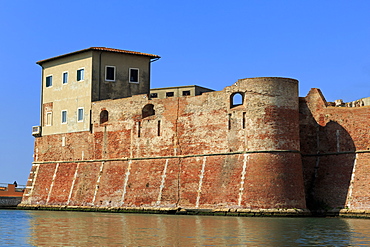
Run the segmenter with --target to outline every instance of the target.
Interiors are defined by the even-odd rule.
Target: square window
[[[190,91],[186,90],[188,91],[183,91],[182,94],[184,96],[190,96],[191,92],[190,94]]]
[[[67,112],[68,111],[64,110],[63,109],[61,118],[62,120],[61,122],[62,124],[67,123]]]
[[[82,122],[83,120],[84,111],[83,108],[78,108],[78,122]]]
[[[129,81],[132,83],[139,83],[139,69],[132,69],[134,68],[130,69]]]
[[[174,92],[166,92],[166,97],[173,97],[174,96]]]
[[[150,96],[150,98],[158,98],[158,94],[156,93],[151,93]]]
[[[46,79],[46,87],[51,87],[52,85],[52,76],[47,76]]]
[[[63,84],[69,83],[68,82],[68,72],[64,72],[63,75]]]
[[[81,69],[77,70],[77,81],[81,81],[84,80],[84,69]]]
[[[108,81],[115,81],[115,67],[113,66],[106,66],[105,76],[105,80]]]

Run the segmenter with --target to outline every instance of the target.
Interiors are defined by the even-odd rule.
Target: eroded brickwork
[[[298,98],[297,80],[282,78],[254,78],[241,80],[219,92],[210,92],[197,96],[160,99],[149,99],[147,95],[139,95],[121,99],[92,102],[92,131],[43,136],[35,139],[35,159],[22,205],[90,206],[95,207],[173,207],[207,209],[229,208],[264,209],[308,208],[312,209],[339,208],[368,209],[370,205],[368,175],[370,160],[369,147],[369,107],[336,107],[326,102],[319,90],[313,88],[305,98]],[[242,96],[242,104],[233,103],[236,93]]]

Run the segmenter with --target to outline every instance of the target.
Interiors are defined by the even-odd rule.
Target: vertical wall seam
[[[125,178],[123,187],[123,191],[121,201],[121,205],[125,204],[124,203],[125,197],[127,191],[126,187],[127,188],[129,178],[131,167],[132,160],[131,159],[128,163],[128,165],[127,170],[125,174]]]
[[[245,179],[246,171],[248,156],[249,156],[248,154],[244,154],[243,164],[241,176],[241,179],[239,191],[238,206],[241,206],[242,198],[243,196]]]
[[[160,205],[162,196],[162,192],[164,187],[166,175],[167,168],[168,166],[168,161],[169,161],[167,158],[166,160],[162,174],[161,179],[161,183],[159,188],[159,192],[156,204],[158,206]]]
[[[93,206],[95,203],[96,197],[99,187],[100,181],[104,166],[104,160],[101,165],[100,170],[98,176],[98,178],[96,184],[93,198],[92,203]]]
[[[36,164],[36,169],[34,173],[34,175],[32,179],[32,184],[30,189],[29,190],[28,194],[25,194],[25,196],[27,196],[31,197],[32,194],[34,189],[34,185],[35,185],[39,169],[40,165],[41,164]]]
[[[196,204],[196,208],[200,207],[199,206],[200,199],[201,195],[203,179],[205,171],[206,159],[206,155],[205,157],[204,155],[203,160],[201,171],[198,187],[197,194]]]
[[[47,199],[46,204],[48,204],[48,202],[49,202],[52,191],[54,184],[57,172],[59,167],[59,163],[56,164],[58,165],[56,165],[52,179],[51,185],[49,190]]]
[[[351,209],[351,203],[353,199],[352,197],[354,184],[355,180],[356,164],[357,164],[358,154],[356,154],[355,157],[352,173],[351,177],[350,184],[346,200],[346,204],[345,204],[348,209]]]
[[[77,177],[79,167],[79,163],[77,163],[77,164],[73,180],[72,179],[72,183],[70,191],[67,202],[67,205],[69,205],[70,201],[73,191],[75,183],[75,181]]]

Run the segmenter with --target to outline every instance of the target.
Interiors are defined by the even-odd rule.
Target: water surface
[[[149,214],[129,214],[82,212],[46,211],[0,210],[0,246],[135,246],[218,246],[362,246],[370,246],[370,220],[364,219],[322,218],[286,218],[254,217],[198,216],[159,215]]]

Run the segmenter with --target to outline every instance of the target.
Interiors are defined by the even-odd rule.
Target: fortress
[[[41,125],[32,128],[35,139],[34,161],[20,208],[110,209],[128,211],[143,210],[230,212],[238,214],[249,212],[295,212],[305,213],[320,210],[329,210],[344,214],[370,214],[370,131],[370,112],[369,99],[362,99],[355,102],[327,102],[319,89],[311,89],[306,97],[298,97],[298,80],[286,78],[255,78],[241,79],[220,91],[194,86],[154,89],[150,89],[150,64],[160,56],[143,53],[100,47],[93,47],[37,62],[42,68]]]

